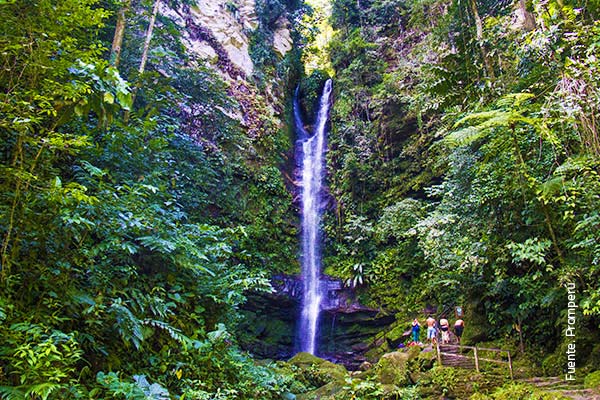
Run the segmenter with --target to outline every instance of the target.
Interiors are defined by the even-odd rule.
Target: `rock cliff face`
[[[327,289],[327,298],[324,302],[319,325],[319,353],[322,357],[344,365],[350,369],[358,369],[361,363],[367,360],[366,354],[370,349],[382,345],[376,341],[376,335],[387,328],[395,321],[395,317],[377,310],[367,308],[357,303],[352,290],[343,287],[339,281],[331,279],[322,282]],[[275,290],[273,293],[250,295],[249,300],[243,307],[243,313],[246,318],[241,328],[246,334],[241,339],[242,346],[260,358],[287,359],[295,354],[296,347],[294,341],[297,327],[296,322],[300,309],[303,284],[299,278],[290,276],[278,276],[273,278],[272,283]]]
[[[183,5],[178,9],[172,9],[165,6],[161,11],[163,15],[167,15],[172,19],[182,28],[189,53],[193,55],[196,62],[203,63],[216,67],[227,80],[234,80],[241,76],[245,78],[252,76],[255,67],[250,54],[250,34],[259,27],[259,20],[256,13],[254,0],[197,0],[194,6]],[[289,21],[283,16],[277,20],[273,34],[273,49],[283,58],[292,48],[292,43]]]
[[[255,0],[198,0],[192,5],[184,4],[175,9],[164,5],[161,10],[161,15],[168,17],[177,25],[182,33],[183,42],[192,65],[205,65],[216,70],[226,83],[231,84],[227,94],[239,103],[239,112],[232,116],[239,120],[247,129],[248,135],[252,139],[260,137],[265,134],[274,134],[273,130],[282,127],[282,113],[286,96],[284,91],[272,89],[275,87],[284,88],[288,87],[288,82],[281,82],[287,77],[267,76],[264,82],[257,79],[257,69],[251,56],[252,52],[251,37],[258,29],[269,30],[272,39],[271,48],[281,60],[292,50],[293,44],[290,31],[291,27],[285,12],[269,27],[260,27],[260,16],[257,14]]]
[[[241,70],[247,76],[251,76],[254,68],[249,51],[249,39],[246,33],[258,28],[258,21],[255,11],[255,0],[239,0],[237,5],[229,0],[197,0],[196,5],[190,8],[188,23],[205,28],[208,33],[207,37],[192,37],[190,50],[196,53],[199,59],[211,62],[217,57],[221,57],[218,47],[222,47],[231,63]],[[214,41],[209,40],[214,37]]]

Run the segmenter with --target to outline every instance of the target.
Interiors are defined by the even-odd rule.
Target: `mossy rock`
[[[404,322],[406,323],[400,323],[398,324],[388,332],[385,335],[388,340],[395,343],[396,342],[400,342],[409,337],[404,335],[407,331],[411,331],[405,327],[412,325],[409,323]]]
[[[411,365],[411,370],[416,371],[420,371],[422,372],[427,371],[433,368],[437,359],[435,351],[421,351],[415,356],[417,357],[410,359],[412,360]]]
[[[380,359],[375,368],[377,375],[378,381],[383,384],[393,384],[399,386],[407,386],[410,382],[410,378],[408,372],[408,367],[407,365],[411,357],[410,352],[391,352],[383,355]]]
[[[384,339],[378,346],[374,347],[365,353],[365,358],[366,356],[367,360],[373,363],[377,361],[381,356],[389,352],[390,350],[388,342]]]
[[[327,384],[307,393],[299,394],[296,397],[297,400],[322,400],[333,399],[336,394],[343,390],[344,383],[339,381],[332,381]]]
[[[585,388],[596,389],[600,389],[600,370],[589,373],[584,379],[584,386]]]
[[[408,353],[409,357],[409,361],[411,361],[415,359],[420,355],[422,351],[421,347],[417,346],[410,346],[412,347],[408,347],[406,351]]]
[[[330,371],[339,378],[344,379],[348,374],[347,370],[343,365],[339,365],[305,352],[298,353],[288,361],[288,363],[304,369],[314,366],[317,366],[321,369]]]
[[[341,382],[341,386],[343,386],[344,379],[349,376],[348,372],[344,366],[333,363],[305,352],[302,352],[297,354],[288,361],[288,363],[297,367],[302,370],[302,374],[308,383],[318,387],[334,382]]]

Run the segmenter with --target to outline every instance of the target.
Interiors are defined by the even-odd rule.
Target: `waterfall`
[[[301,167],[302,183],[302,224],[301,228],[302,236],[302,277],[304,284],[302,307],[299,326],[298,339],[301,350],[315,355],[318,330],[318,322],[323,292],[320,278],[321,270],[320,226],[321,216],[321,195],[324,173],[325,136],[330,104],[330,97],[332,89],[332,82],[330,78],[325,84],[321,97],[314,132],[309,138],[302,125],[296,96],[294,106],[294,115],[298,133],[302,141],[302,163]]]

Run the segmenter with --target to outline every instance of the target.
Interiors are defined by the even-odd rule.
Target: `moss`
[[[408,348],[407,352],[409,356],[409,361],[411,361],[417,358],[422,352],[422,351],[421,347],[417,346],[413,346]]]
[[[300,369],[300,378],[316,388],[332,382],[338,382],[342,384],[348,375],[348,373],[344,366],[338,365],[305,352],[302,352],[295,355],[288,363]]]
[[[404,333],[407,331],[406,326],[410,326],[410,323],[401,323],[399,324],[398,324],[394,327],[386,334],[386,338],[391,341],[395,342],[397,341],[401,341],[405,338]]]
[[[310,124],[316,122],[311,120],[316,113],[316,108],[318,105],[319,99],[319,95],[322,91],[322,88],[325,82],[329,77],[328,72],[320,70],[316,70],[312,72],[310,76],[304,78],[301,82],[300,89],[302,94],[301,101],[305,114],[310,118],[306,120]]]
[[[382,355],[386,354],[390,350],[388,342],[386,340],[383,340],[376,342],[376,346],[365,353],[365,356],[369,362],[376,362]]]
[[[593,389],[600,388],[600,370],[591,373],[586,376],[584,380],[584,387],[587,388],[591,388]]]
[[[333,381],[314,390],[306,393],[297,395],[297,400],[323,400],[330,399],[342,390],[343,390],[344,384],[343,382]]]
[[[384,355],[377,364],[375,368],[379,382],[383,384],[394,384],[398,386],[407,386],[410,382],[407,365],[410,358],[410,354],[406,352],[393,352]]]
[[[411,366],[411,371],[422,372],[430,370],[434,365],[436,361],[436,356],[435,352],[431,351],[420,351],[414,359],[412,359]]]
[[[569,399],[556,393],[546,393],[530,385],[518,383],[509,383],[501,387],[495,389],[491,394],[487,395],[480,393],[474,393],[468,400],[546,400],[554,400]]]

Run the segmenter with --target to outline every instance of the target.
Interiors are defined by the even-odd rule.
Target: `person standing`
[[[441,320],[440,318],[440,329],[442,333],[442,343],[447,344],[448,344],[450,340],[449,331],[449,322],[446,318],[442,318]]]
[[[454,325],[454,332],[457,338],[458,343],[460,344],[462,335],[464,330],[464,322],[461,318],[457,319]]]
[[[420,329],[420,324],[417,318],[416,317],[413,321],[412,326],[412,330],[413,342],[415,343],[419,343]]]
[[[437,343],[436,334],[437,334],[435,324],[436,326],[436,320],[430,315],[428,317],[426,321],[427,327],[427,339],[433,344]]]

